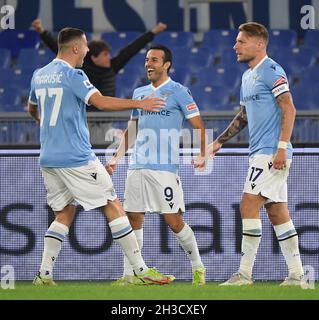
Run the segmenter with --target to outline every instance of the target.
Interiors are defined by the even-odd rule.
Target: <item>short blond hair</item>
[[[249,36],[262,38],[265,42],[267,44],[268,44],[269,38],[268,32],[265,26],[261,24],[254,22],[249,22],[247,23],[241,24],[238,28],[239,31],[247,33]]]

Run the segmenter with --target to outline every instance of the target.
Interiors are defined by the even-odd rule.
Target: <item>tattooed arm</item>
[[[285,92],[277,97],[276,100],[278,104],[281,109],[282,113],[281,129],[280,134],[279,141],[289,142],[292,134],[294,123],[296,112],[293,102],[292,97],[290,92]],[[287,157],[287,153],[285,148],[278,148],[274,158],[273,164],[275,169],[281,169],[285,168],[286,164]]]
[[[208,154],[212,157],[219,151],[222,146],[222,144],[226,142],[236,135],[238,133],[244,128],[245,128],[248,122],[247,117],[245,106],[241,106],[240,112],[239,112],[231,122],[224,132],[216,139],[210,144],[208,146]]]

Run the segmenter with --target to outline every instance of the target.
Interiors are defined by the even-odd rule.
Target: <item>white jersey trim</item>
[[[76,69],[66,61],[62,59],[58,58],[55,58],[55,59],[52,60],[55,61],[60,62],[65,64],[69,67],[73,69]]]
[[[251,68],[251,72],[252,70],[256,70],[268,57],[268,55],[267,55],[263,58],[262,59],[255,67]]]
[[[166,85],[167,83],[171,81],[171,79],[169,76],[168,79],[160,85],[158,87],[154,87],[152,83],[151,86],[152,90],[153,88],[153,91],[155,91]]]
[[[90,98],[94,93],[99,91],[98,89],[94,88],[93,89],[89,91],[85,97],[85,99],[84,99],[86,104],[89,105],[90,105],[88,102]]]
[[[289,92],[289,87],[287,83],[285,83],[283,84],[278,86],[273,89],[272,88],[272,92],[275,98],[283,93],[288,92]]]
[[[187,119],[188,119],[198,116],[200,116],[200,112],[196,112],[194,113],[193,113],[184,117]]]

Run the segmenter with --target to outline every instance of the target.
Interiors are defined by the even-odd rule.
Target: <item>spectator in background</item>
[[[115,97],[116,83],[116,74],[127,64],[129,60],[154,39],[155,35],[165,30],[167,25],[159,22],[152,30],[143,34],[121,50],[115,57],[111,58],[111,48],[109,44],[102,40],[93,40],[88,43],[89,51],[86,56],[82,68],[87,75],[92,84],[100,91],[102,95]],[[32,22],[32,26],[39,34],[44,43],[56,54],[58,51],[57,39],[48,31],[44,29],[40,19],[37,19]],[[87,111],[98,111],[95,107],[88,107]]]

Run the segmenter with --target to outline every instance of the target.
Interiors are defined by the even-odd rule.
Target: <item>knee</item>
[[[144,221],[143,217],[138,216],[133,214],[134,215],[130,214],[129,214],[127,215],[130,223],[133,229],[133,230],[137,230],[142,228],[143,226],[143,219]]]
[[[172,231],[175,233],[179,233],[183,228],[185,224],[183,221],[177,220],[172,220],[168,222],[167,223]]]

